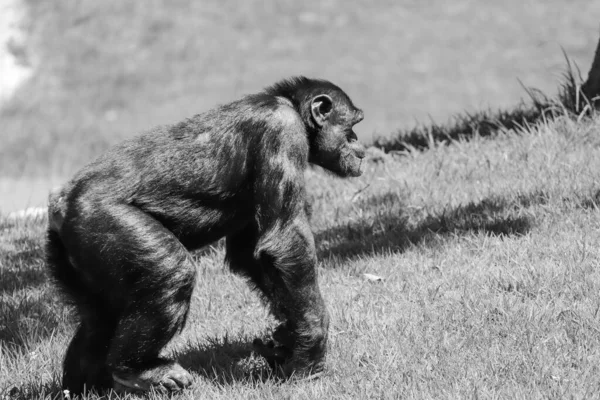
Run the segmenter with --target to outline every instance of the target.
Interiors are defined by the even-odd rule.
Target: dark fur
[[[274,335],[283,347],[277,354],[287,357],[283,366],[287,374],[307,375],[322,369],[326,352],[328,315],[318,286],[314,240],[307,220],[304,172],[310,161],[343,176],[358,176],[364,152],[351,127],[363,117],[342,90],[329,82],[301,77],[280,82],[262,92],[204,113],[172,126],[156,129],[122,143],[83,169],[69,183],[50,195],[47,253],[48,266],[54,278],[76,308],[81,323],[66,353],[62,386],[76,395],[86,389],[120,387],[146,390],[153,386],[176,390],[189,385],[191,376],[173,361],[160,358],[158,353],[185,324],[197,272],[188,252],[226,236],[227,260],[232,270],[246,276],[271,304],[272,312],[283,322]]]

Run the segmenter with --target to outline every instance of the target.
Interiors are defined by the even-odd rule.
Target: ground
[[[266,378],[259,358],[250,350],[253,337],[266,335],[273,324],[255,293],[223,267],[224,248],[217,244],[197,254],[199,277],[187,327],[168,349],[194,374],[194,387],[176,398],[246,399],[467,398],[589,398],[600,389],[600,323],[599,222],[600,118],[580,121],[565,117],[530,129],[480,138],[370,162],[363,177],[343,181],[317,171],[308,172],[309,192],[314,200],[313,228],[318,246],[320,283],[332,317],[327,376],[313,382],[281,382]],[[44,219],[33,219],[0,223],[0,377],[0,389],[16,398],[49,398],[57,394],[61,360],[74,323],[44,276],[42,254]],[[380,281],[368,279],[365,273],[381,277]]]
[[[525,127],[387,156],[371,149],[365,175],[344,181],[315,170],[307,172],[308,191],[313,201],[313,229],[318,250],[320,282],[331,315],[330,348],[325,377],[309,382],[279,382],[269,378],[261,359],[251,351],[253,338],[268,335],[274,323],[254,292],[223,266],[224,251],[219,242],[195,254],[199,275],[187,327],[166,350],[194,374],[193,387],[174,398],[248,399],[467,398],[592,399],[600,389],[600,274],[599,223],[600,187],[600,118],[566,115]],[[471,1],[443,2],[281,2],[268,6],[252,1],[230,6],[209,2],[84,2],[28,2],[32,20],[28,45],[41,61],[32,77],[0,112],[0,399],[48,399],[60,396],[60,364],[75,324],[68,308],[61,302],[43,270],[44,215],[9,218],[7,199],[21,208],[38,202],[50,184],[58,183],[112,143],[157,123],[171,122],[270,83],[276,78],[298,73],[329,78],[348,90],[367,116],[357,128],[367,142],[373,132],[390,133],[429,114],[441,120],[458,111],[511,106],[523,94],[515,78],[552,93],[564,65],[560,45],[586,70],[593,54],[597,32],[598,2],[509,1],[499,5]]]

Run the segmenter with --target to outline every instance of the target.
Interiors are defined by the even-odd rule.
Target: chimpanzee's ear
[[[311,105],[311,110],[312,116],[316,124],[320,127],[322,127],[330,115],[333,107],[333,103],[331,97],[327,95],[323,94],[317,96],[312,100]]]

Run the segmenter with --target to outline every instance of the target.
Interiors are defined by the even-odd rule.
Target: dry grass
[[[177,398],[299,398],[591,398],[600,390],[600,323],[599,221],[600,119],[578,121],[565,117],[526,130],[432,147],[422,152],[405,153],[405,157],[370,163],[365,176],[345,182],[311,170],[308,181],[314,201],[313,227],[318,243],[321,283],[332,317],[328,376],[312,382],[278,382],[265,378],[261,371],[247,375],[247,365],[261,364],[251,352],[251,339],[268,333],[270,325],[265,309],[241,279],[233,276],[222,267],[223,249],[217,245],[198,254],[199,280],[187,329],[169,348],[195,376],[194,387]],[[57,394],[60,363],[72,326],[66,309],[57,301],[42,271],[42,221],[3,222],[0,226],[0,390],[17,398],[48,398]],[[371,283],[362,273],[378,274],[384,281]]]

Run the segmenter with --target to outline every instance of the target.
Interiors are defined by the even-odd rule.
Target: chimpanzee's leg
[[[68,347],[63,364],[62,388],[69,391],[72,397],[94,389],[99,391],[112,388],[113,384],[112,376],[106,364],[108,350],[118,318],[118,312],[107,307],[97,285],[87,285],[85,280],[82,280],[79,271],[72,263],[66,248],[56,231],[49,230],[46,245],[47,264],[54,279],[70,302],[74,304],[80,321],[75,334]]]
[[[72,397],[94,389],[100,391],[112,388],[113,381],[109,370],[106,364],[106,360],[110,339],[112,338],[111,321],[99,320],[90,325],[87,321],[81,323],[78,327],[76,332],[69,345],[63,364],[63,377],[62,381],[63,388],[69,390]]]
[[[195,282],[196,271],[189,253],[173,234],[154,218],[131,205],[96,205],[93,213],[80,217],[81,221],[88,224],[86,234],[72,235],[68,239],[81,241],[77,246],[70,246],[77,249],[74,258],[84,277],[101,288],[110,304],[104,304],[107,309],[119,309],[119,315],[107,353],[106,364],[111,372],[116,389],[145,390],[155,387],[176,390],[191,384],[191,375],[175,362],[160,357],[160,352],[176,333],[182,329],[185,323]]]

